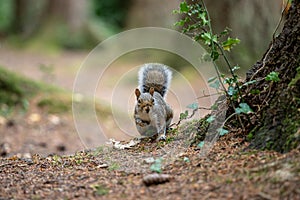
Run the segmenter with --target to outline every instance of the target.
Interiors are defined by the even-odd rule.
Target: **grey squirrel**
[[[137,129],[139,133],[143,136],[153,136],[157,135],[157,140],[165,140],[166,136],[166,130],[169,126],[172,120],[173,116],[173,111],[171,107],[167,104],[164,98],[169,87],[172,77],[172,73],[169,68],[165,65],[157,63],[147,63],[142,66],[139,71],[138,76],[139,88],[135,89],[135,93],[137,100],[134,112],[134,117]]]

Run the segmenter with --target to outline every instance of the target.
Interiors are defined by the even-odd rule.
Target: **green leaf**
[[[214,121],[215,120],[215,116],[213,115],[206,119],[207,122],[210,123]]]
[[[180,120],[186,119],[188,116],[188,112],[187,109],[184,113],[180,113]]]
[[[186,107],[193,110],[198,109],[198,103],[195,102],[195,103],[190,104]]]
[[[227,92],[229,96],[233,96],[233,95],[237,94],[237,90],[232,86],[229,86]]]
[[[213,60],[214,61],[218,59],[219,58],[219,54],[218,51],[212,51],[211,56],[211,57]]]
[[[234,66],[232,69],[233,72],[241,68],[238,66]]]
[[[220,34],[221,36],[228,35],[231,30],[232,29],[229,29],[228,27],[224,29]]]
[[[223,128],[221,128],[217,129],[217,130],[220,136],[222,136],[228,133],[229,131]]]
[[[183,160],[183,161],[188,163],[189,161],[190,163],[190,159],[188,157],[184,157]]]
[[[278,77],[279,73],[274,71],[270,72],[265,78],[265,80],[269,81],[278,82],[280,81],[280,78]]]
[[[202,148],[204,145],[204,141],[201,141],[197,146],[198,148]]]
[[[150,166],[150,170],[154,172],[161,173],[162,171],[161,166],[162,168],[162,163],[163,159],[161,157],[156,159],[155,159],[154,163]]]
[[[223,49],[229,51],[231,50],[233,46],[239,44],[240,42],[241,41],[237,38],[233,39],[235,38],[228,37],[227,40],[222,43]]]
[[[185,20],[181,19],[183,20],[180,20],[176,22],[175,22],[174,26],[183,26],[185,24]]]
[[[217,36],[215,35],[213,35],[209,32],[204,32],[206,33],[202,33],[201,36],[201,37],[206,45],[211,45],[212,41],[216,43],[217,43]]]
[[[240,86],[241,89],[243,86],[247,86],[256,82],[258,81],[256,80],[251,80],[253,81],[249,81]]]
[[[253,112],[249,105],[246,103],[240,103],[238,108],[235,109],[235,112],[238,114],[243,113],[248,114],[252,112]]]
[[[252,94],[259,94],[260,92],[260,90],[258,89],[253,89],[249,92]]]
[[[213,88],[218,89],[220,88],[220,84],[219,80],[217,80],[213,83],[209,84],[209,86]]]
[[[217,79],[217,76],[213,77],[211,77],[208,79],[208,83],[210,83]]]
[[[203,13],[199,13],[198,17],[202,22],[202,24],[203,26],[208,25],[209,20],[208,22],[206,12],[201,12]]]
[[[187,3],[184,1],[180,3],[180,11],[183,13],[187,13],[189,10]]]
[[[217,104],[213,104],[210,108],[212,109],[210,110],[217,110],[218,108]]]

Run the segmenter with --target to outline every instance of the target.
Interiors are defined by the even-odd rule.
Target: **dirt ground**
[[[0,199],[296,199],[300,199],[300,148],[286,154],[281,154],[274,152],[249,150],[245,136],[240,132],[230,133],[219,140],[208,154],[201,156],[199,148],[191,147],[185,142],[187,138],[179,134],[172,135],[171,139],[164,142],[157,143],[153,141],[145,140],[129,149],[116,149],[109,146],[98,145],[95,149],[82,151],[84,147],[75,129],[71,113],[59,114],[49,114],[32,106],[27,113],[18,115],[10,120],[0,118]],[[56,84],[67,89],[71,89],[76,72],[85,56],[85,52],[70,53],[66,52],[58,56],[48,57],[41,55],[26,53],[0,49],[0,64],[22,73],[37,80],[45,80]],[[41,64],[55,66],[54,76],[43,73],[40,69]],[[59,67],[62,63],[65,67]],[[159,172],[158,176],[155,172]]]
[[[291,199],[295,200],[300,199],[299,185],[300,181],[299,149],[283,155],[274,152],[246,151],[247,145],[238,135],[230,134],[218,141],[208,156],[199,157],[199,151],[189,147],[183,152],[175,152],[170,156],[162,156],[163,160],[159,169],[162,174],[157,174],[151,171],[151,163],[149,158],[160,156],[160,152],[169,150],[175,143],[162,144],[158,145],[150,142],[142,143],[132,149],[126,150],[99,148],[93,151],[79,152],[71,156],[59,156],[55,155],[44,157],[33,154],[32,158],[20,159],[15,156],[0,160],[0,199],[7,199]]]

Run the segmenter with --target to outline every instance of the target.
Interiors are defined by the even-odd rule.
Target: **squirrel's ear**
[[[154,88],[152,86],[149,91],[150,95],[153,96],[154,92]]]
[[[137,88],[136,87],[135,94],[137,98],[138,99],[141,94],[139,89]]]

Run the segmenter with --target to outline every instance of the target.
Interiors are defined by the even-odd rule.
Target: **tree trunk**
[[[12,24],[12,32],[18,34],[23,32],[24,25],[23,21],[25,13],[26,3],[26,1],[24,0],[15,0],[14,3],[14,16]]]
[[[300,141],[300,0],[294,0],[288,14],[282,31],[272,42],[269,48],[261,60],[255,64],[251,70],[247,74],[246,82],[252,80],[258,81],[245,90],[247,95],[244,100],[251,106],[255,113],[251,118],[252,123],[251,130],[248,136],[251,141],[251,147],[262,149],[270,149],[282,152],[287,152],[294,148],[299,147]],[[265,81],[265,77],[272,71],[279,72],[280,82]],[[259,94],[250,94],[249,91],[260,90]]]

